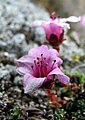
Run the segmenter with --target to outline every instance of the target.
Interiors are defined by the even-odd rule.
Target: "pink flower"
[[[66,34],[67,29],[71,28],[70,27],[70,25],[66,22],[78,22],[80,19],[80,17],[70,16],[72,17],[64,18],[59,18],[61,17],[55,18],[54,13],[53,11],[52,16],[52,17],[49,22],[41,21],[38,20],[34,21],[34,26],[38,26],[36,25],[40,26],[41,25],[44,29],[46,34],[46,38],[52,46],[56,47],[60,47],[58,46],[63,42],[64,38],[64,31]]]
[[[59,53],[54,49],[48,49],[48,47],[44,45],[42,45],[42,46],[34,48],[29,51],[28,55],[26,55],[17,60],[17,63],[19,67],[17,68],[17,72],[21,75],[23,75],[23,80],[24,92],[26,93],[30,93],[38,89],[39,88],[45,87],[46,88],[51,88],[53,84],[55,75],[57,75],[58,80],[62,83],[67,84],[69,83],[69,77],[65,75],[64,74],[59,68],[59,67],[62,63],[62,61],[59,57]]]
[[[53,13],[52,14],[52,18],[48,21],[39,20],[35,20],[33,24],[35,26],[42,26],[44,24],[48,24],[53,23],[59,26],[61,26],[65,31],[66,27],[68,29],[70,29],[70,24],[67,22],[74,22],[75,23],[80,21],[81,19],[80,15],[79,17],[73,16],[71,16],[67,18],[59,18],[61,17],[55,18],[55,17]]]
[[[82,16],[81,17],[81,21],[80,21],[83,26],[85,27],[85,15],[84,15]]]
[[[63,41],[64,40],[63,36],[64,38],[64,29],[60,26],[56,25],[58,24],[52,23],[47,24],[43,23],[42,25],[44,29],[46,34],[46,38],[52,46],[58,47]]]

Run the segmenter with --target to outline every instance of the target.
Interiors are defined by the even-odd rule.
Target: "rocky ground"
[[[0,0],[0,120],[84,120],[85,118],[85,65],[85,58],[84,49],[80,48],[78,40],[78,34],[74,31],[70,33],[67,38],[67,42],[66,40],[61,47],[61,56],[64,60],[64,62],[62,66],[62,69],[66,71],[64,72],[71,77],[71,81],[72,83],[76,83],[78,87],[77,91],[73,90],[69,87],[65,89],[58,83],[56,83],[55,90],[56,94],[64,100],[66,101],[64,105],[63,103],[61,108],[56,107],[51,104],[44,90],[39,90],[34,94],[32,95],[24,94],[23,89],[21,77],[16,72],[16,65],[15,60],[21,56],[26,54],[30,48],[35,47],[45,42],[45,37],[44,30],[41,28],[34,28],[32,25],[33,21],[37,19],[41,19],[48,20],[49,18],[49,14],[42,6],[41,10],[41,6],[35,5],[28,0],[19,0],[21,1],[14,0]],[[76,49],[71,49],[71,46]],[[69,40],[70,42],[71,40],[70,45],[69,44]],[[76,108],[75,110],[73,109]]]

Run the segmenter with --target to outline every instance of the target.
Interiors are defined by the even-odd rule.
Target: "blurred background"
[[[24,55],[29,51],[29,49],[40,45],[45,43],[46,42],[45,33],[42,27],[34,27],[33,25],[33,21],[36,20],[44,20],[48,21],[50,18],[52,12],[55,11],[55,16],[66,17],[73,16],[73,15],[78,17],[79,16],[85,15],[85,0],[0,0],[0,119],[3,120],[74,120],[72,119],[79,120],[84,120],[85,118],[85,27],[80,24],[80,22],[78,23],[71,23],[71,29],[67,31],[66,39],[61,46],[60,53],[63,60],[62,70],[65,71],[66,74],[70,76],[71,80],[71,82],[75,82],[78,87],[78,91],[77,92],[69,90],[62,89],[61,85],[55,90],[56,94],[66,101],[67,104],[63,105],[62,103],[62,107],[61,109],[60,107],[58,111],[55,111],[55,107],[49,105],[49,100],[44,90],[41,90],[37,92],[33,95],[31,96],[24,94],[23,89],[21,78],[16,72],[16,65],[15,60]]]

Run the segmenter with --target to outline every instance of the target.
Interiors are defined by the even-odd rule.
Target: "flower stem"
[[[62,107],[61,106],[61,104],[57,102],[57,95],[54,93],[53,92],[51,89],[45,89],[46,93],[47,93],[48,97],[54,106]]]

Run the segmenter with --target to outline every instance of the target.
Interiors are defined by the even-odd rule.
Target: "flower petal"
[[[56,61],[59,66],[60,65],[61,65],[63,61],[60,59],[59,54],[55,49],[49,49],[49,55],[53,57],[51,57],[51,61],[57,60]],[[50,64],[50,63],[49,62],[49,64]]]
[[[81,20],[80,23],[83,24],[81,25],[85,27],[85,15],[81,16],[80,15],[81,18]]]
[[[29,69],[26,68],[28,67],[23,67],[25,66],[21,67],[19,67],[16,69],[17,70],[15,71],[21,75],[23,75],[27,73],[30,73]]]
[[[73,16],[69,16],[71,17],[66,18],[66,22],[79,22],[80,21],[80,17]]]
[[[56,68],[49,73],[48,76],[53,74],[58,76],[58,78],[61,83],[68,84],[70,80],[71,79],[67,76],[57,67],[58,68]]]
[[[17,72],[21,74],[22,75],[28,73],[34,74],[33,73],[33,71],[31,67],[33,64],[34,57],[26,55],[20,58],[21,59],[16,60],[16,63],[20,66],[17,68]]]
[[[19,65],[24,64],[32,64],[34,57],[29,55],[30,56],[26,55],[22,57],[17,60],[16,59],[16,63]]]
[[[25,93],[29,93],[29,94],[33,92],[42,86],[43,83],[46,78],[45,77],[43,78],[36,78],[29,74],[26,74],[24,77],[23,83],[24,87],[24,91]]]
[[[49,53],[51,54],[55,54],[58,58],[60,56],[58,52],[56,51],[58,50],[53,49],[49,49]]]
[[[50,25],[51,24],[42,23],[42,27],[44,28],[46,35],[47,40],[49,40],[51,32]]]
[[[31,49],[28,54],[31,56],[35,57],[35,58],[39,57],[40,59],[41,55],[42,54],[43,54],[45,58],[48,54],[48,50],[49,51],[48,47],[45,45],[41,45],[40,47],[36,47]]]
[[[61,18],[59,23],[58,21],[58,18],[57,18],[53,21],[51,21],[59,26],[63,27],[64,29],[68,29],[66,28],[70,29],[70,25],[67,23],[66,22],[67,18]]]

